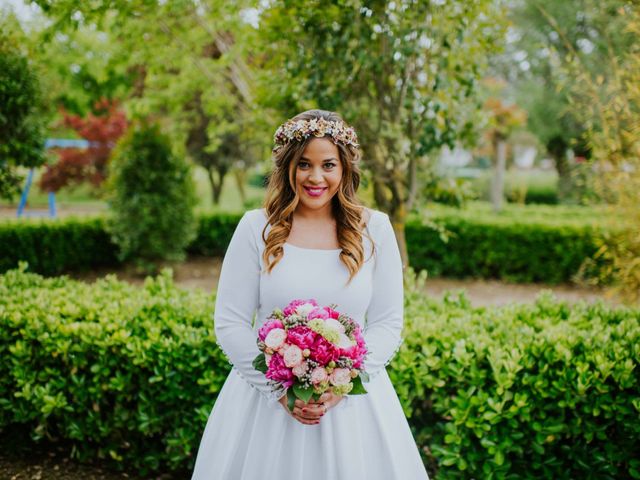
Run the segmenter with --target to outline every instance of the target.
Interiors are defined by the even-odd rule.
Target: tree
[[[583,59],[582,67],[595,75],[602,69],[601,59],[624,51],[628,45],[621,35],[619,19],[614,16],[604,17],[597,12],[613,11],[620,2],[616,0],[594,1],[521,0],[511,3],[510,16],[512,23],[511,37],[515,40],[508,44],[502,67],[503,74],[513,83],[517,102],[527,110],[529,129],[536,134],[553,160],[558,174],[558,197],[564,201],[580,200],[575,198],[575,187],[572,177],[572,166],[567,155],[568,150],[573,150],[576,156],[588,159],[591,155],[586,126],[571,99],[574,77],[567,77],[563,65],[573,51],[579,52]]]
[[[439,2],[435,1],[414,2],[400,1],[363,3],[356,0],[330,2],[281,0],[270,3],[261,16],[260,28],[266,48],[268,88],[264,103],[275,106],[289,117],[301,110],[314,107],[337,111],[357,129],[365,158],[364,165],[370,170],[376,205],[390,215],[404,262],[408,262],[404,226],[418,192],[417,172],[427,166],[430,155],[444,145],[453,146],[456,139],[474,139],[474,125],[480,106],[474,93],[488,54],[496,50],[504,31],[501,6],[496,2],[487,0]]]
[[[59,161],[53,165],[48,165],[39,183],[41,189],[55,192],[66,186],[88,182],[98,188],[106,178],[108,161],[112,150],[118,140],[124,133],[127,127],[127,122],[124,112],[119,110],[117,102],[104,99],[95,104],[93,113],[84,118],[70,114],[62,109],[62,113],[65,125],[75,130],[78,135],[89,142],[89,146],[85,149],[74,148],[59,150]]]
[[[12,199],[19,191],[19,186],[22,179],[17,170],[18,167],[37,167],[44,163],[44,141],[41,122],[39,115],[42,100],[39,82],[28,59],[21,51],[15,39],[5,29],[8,25],[9,19],[0,21],[0,198]]]
[[[172,141],[207,171],[211,185],[213,202],[217,204],[226,174],[231,170],[244,169],[253,162],[257,139],[269,137],[254,134],[261,124],[260,112],[255,108],[251,66],[248,57],[255,29],[243,18],[243,13],[253,2],[186,1],[174,2],[130,2],[123,0],[113,1],[53,3],[36,1],[50,17],[57,20],[56,25],[71,29],[80,26],[104,29],[120,53],[112,57],[112,63],[123,66],[132,76],[130,96],[125,102],[126,109],[135,117],[156,119],[172,137]]]
[[[526,113],[516,105],[511,105],[507,104],[498,98],[492,97],[485,102],[485,109],[490,116],[490,127],[487,132],[494,156],[493,173],[491,185],[491,199],[494,212],[499,213],[502,208],[502,204],[504,197],[504,180],[506,168],[507,156],[507,141],[514,130],[515,129],[524,125],[526,121]]]
[[[159,260],[183,260],[184,251],[197,233],[197,223],[193,211],[196,201],[194,183],[189,165],[180,157],[173,154],[168,137],[161,134],[157,126],[135,125],[118,145],[109,168],[110,209],[114,212],[107,225],[113,240],[120,248],[119,256],[123,260],[134,260],[143,271],[148,272],[157,270],[155,262]]]

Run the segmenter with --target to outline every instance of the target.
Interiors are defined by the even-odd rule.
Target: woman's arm
[[[403,325],[404,303],[403,280],[403,268],[400,254],[394,231],[390,221],[388,215],[383,213],[384,218],[379,221],[374,238],[376,252],[373,279],[372,297],[366,313],[366,323],[364,335],[369,353],[365,362],[365,369],[371,378],[380,373],[391,360],[399,348],[402,342],[401,333]]]
[[[257,346],[257,333],[252,330],[252,321],[259,304],[260,266],[258,249],[250,212],[245,212],[235,230],[224,257],[217,290],[214,317],[214,325],[217,342],[228,358],[234,369],[252,386],[269,399],[274,401],[283,395],[282,391],[273,391],[272,387],[265,375],[254,368],[252,362],[260,352]]]

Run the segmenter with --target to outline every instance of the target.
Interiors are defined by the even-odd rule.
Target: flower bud
[[[356,378],[358,375],[358,371],[356,369],[352,369],[350,372],[351,379],[352,378]]]
[[[335,361],[331,361],[328,363],[328,367],[335,368],[336,364]]]
[[[309,357],[311,352],[310,351],[309,349],[304,349],[303,352],[303,356],[305,357]]]

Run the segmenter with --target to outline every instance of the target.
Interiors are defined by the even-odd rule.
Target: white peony
[[[305,303],[296,307],[296,313],[305,317],[314,309],[317,307],[310,303]]]
[[[311,374],[311,383],[315,385],[319,384],[327,380],[328,379],[328,375],[326,370],[322,367],[315,367]]]
[[[325,326],[340,333],[344,333],[345,332],[345,328],[343,324],[337,320],[332,318],[330,318],[325,320]]]
[[[278,350],[282,345],[286,339],[287,335],[285,329],[275,328],[270,330],[265,339],[264,342],[266,346],[274,350]]]
[[[302,351],[297,345],[290,345],[285,348],[283,354],[283,358],[285,365],[289,368],[295,367],[301,363],[304,359]]]
[[[304,361],[292,368],[292,371],[295,376],[299,378],[306,374],[307,373],[308,363]]]
[[[350,369],[344,368],[335,368],[331,374],[329,379],[332,385],[338,386],[345,385],[351,382],[351,373]]]
[[[346,334],[342,333],[340,333],[338,342],[336,344],[339,348],[343,349],[347,349],[355,345],[356,343],[357,342],[351,340]]]

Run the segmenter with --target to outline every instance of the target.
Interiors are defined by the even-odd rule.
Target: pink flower
[[[265,373],[266,378],[279,382],[286,388],[290,387],[294,382],[294,375],[291,369],[287,368],[281,355],[276,353],[272,355],[266,374]]]
[[[269,320],[259,329],[258,334],[260,341],[264,341],[268,334],[272,329],[277,328],[283,329],[284,327],[280,320],[274,319],[276,320]]]
[[[316,367],[311,373],[311,383],[315,385],[316,385],[325,381],[329,378],[329,377],[325,368],[321,367]]]
[[[331,374],[329,378],[331,384],[338,386],[349,384],[351,380],[351,373],[350,369],[344,368],[335,368]]]
[[[337,319],[338,319],[340,314],[335,310],[327,306],[328,307],[324,307],[324,308],[328,315],[328,318]]]
[[[289,369],[298,365],[304,360],[303,356],[302,351],[297,345],[288,345],[282,350],[284,350],[282,354],[285,364]]]
[[[328,313],[324,308],[316,307],[308,314],[308,318],[309,320],[317,318],[324,319],[322,320],[329,318],[329,314]]]
[[[287,331],[287,341],[292,344],[296,345],[302,349],[311,349],[314,341],[318,333],[303,325],[298,325],[298,326],[291,328]]]
[[[322,365],[327,365],[330,361],[334,361],[339,358],[340,352],[333,344],[320,335],[317,335],[313,345],[311,349],[311,353],[310,357],[314,360],[318,362]]]
[[[306,304],[309,304],[317,308],[317,302],[313,299],[309,299],[307,300],[295,300],[291,301],[283,311],[284,315],[287,316],[291,315],[295,313],[297,308]]]

